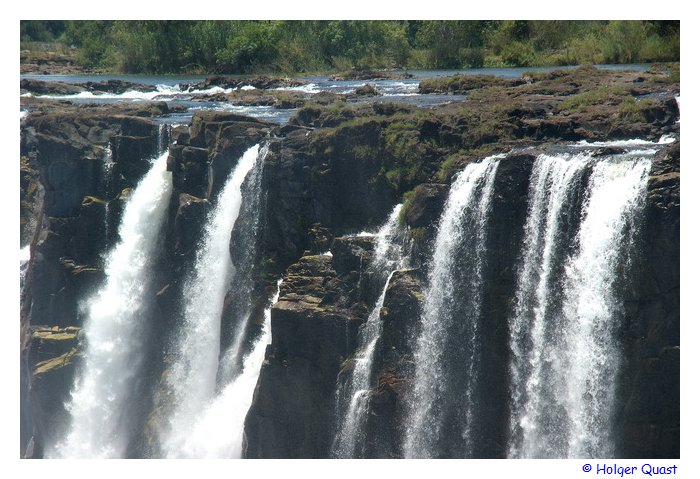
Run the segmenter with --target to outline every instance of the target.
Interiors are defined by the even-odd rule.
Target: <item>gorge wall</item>
[[[242,351],[233,361],[238,368],[264,332],[269,309],[271,334],[244,427],[242,454],[248,458],[330,458],[338,427],[338,391],[352,376],[362,329],[382,292],[381,335],[376,343],[367,394],[362,457],[405,457],[406,419],[415,403],[416,341],[420,338],[436,238],[456,174],[489,155],[500,155],[494,172],[488,219],[482,226],[486,244],[480,273],[484,287],[480,303],[478,383],[473,400],[479,412],[471,427],[475,447],[467,454],[460,447],[462,430],[442,430],[429,457],[508,457],[511,438],[511,325],[534,166],[540,154],[558,155],[583,140],[600,160],[625,156],[640,146],[599,142],[636,139],[654,143],[639,235],[624,278],[622,321],[614,333],[622,357],[611,429],[617,457],[679,457],[679,380],[680,144],[677,102],[678,86],[661,73],[602,72],[585,68],[510,81],[483,80],[476,85],[462,84],[468,100],[430,109],[390,103],[307,102],[285,126],[231,113],[199,111],[188,125],[164,127],[160,117],[169,113],[167,104],[82,106],[38,102],[21,124],[21,245],[31,245],[21,301],[22,432],[19,445],[23,457],[45,457],[63,437],[70,421],[66,406],[86,352],[86,301],[105,280],[105,257],[118,241],[118,229],[126,202],[159,153],[168,148],[167,169],[172,175],[172,189],[147,283],[151,307],[143,315],[144,365],[134,374],[139,398],[128,405],[131,426],[126,435],[125,457],[160,457],[164,452],[159,432],[167,422],[173,399],[166,386],[175,361],[174,346],[181,338],[178,320],[207,218],[229,175],[245,151],[256,144],[267,145],[259,186],[262,196],[252,197],[252,178],[241,184],[242,204],[230,240],[228,260],[244,273],[227,288],[221,315],[220,358],[242,329]],[[406,264],[389,275],[372,268],[378,236],[358,233],[378,230],[401,202],[399,221],[406,234]],[[455,271],[469,270],[469,247],[455,256]],[[464,331],[446,339],[449,344],[460,345]],[[656,144],[663,135],[676,135],[673,143]],[[621,93],[643,99],[632,107]],[[251,240],[244,225],[259,224]],[[271,304],[279,277],[279,299]],[[219,370],[218,389],[227,372]],[[460,298],[469,292],[457,289],[454,296]],[[579,210],[568,219],[579,223]],[[457,378],[445,388],[457,388]]]

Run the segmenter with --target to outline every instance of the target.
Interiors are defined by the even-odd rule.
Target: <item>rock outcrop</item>
[[[149,92],[156,91],[156,87],[152,85],[148,85],[120,80],[112,79],[96,82],[89,81],[84,83],[69,83],[57,81],[45,81],[33,79],[22,79],[20,82],[20,90],[24,93],[29,93],[41,95],[71,95],[80,93],[85,91],[100,94],[104,93],[117,94],[122,94],[128,91]]]
[[[620,389],[621,394],[620,429],[621,456],[643,458],[677,458],[680,453],[680,194],[680,143],[658,152],[654,160],[649,181],[644,223],[645,236],[640,239],[642,253],[636,256],[640,261],[628,279],[637,287],[626,302],[627,322],[623,339],[627,361]]]
[[[401,79],[413,78],[415,75],[405,72],[396,72],[381,70],[356,69],[332,75],[329,77],[329,81],[365,80],[378,80]]]
[[[272,308],[272,322],[273,340],[267,351],[253,403],[246,420],[246,457],[273,458],[328,457],[335,420],[335,393],[336,380],[343,361],[356,349],[358,328],[366,318],[367,308],[357,299],[356,282],[346,280],[356,276],[358,271],[347,272],[343,281],[333,267],[333,258],[325,255],[304,256],[286,270],[279,300]]]
[[[183,90],[191,91],[198,90],[206,90],[214,87],[218,87],[226,89],[233,88],[233,89],[247,87],[252,87],[256,89],[270,89],[284,87],[295,87],[303,85],[307,83],[298,79],[261,76],[238,78],[223,76],[211,76],[202,81],[183,85]]]

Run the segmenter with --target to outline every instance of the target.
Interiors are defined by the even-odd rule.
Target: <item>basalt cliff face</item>
[[[409,392],[416,375],[415,350],[435,238],[454,175],[470,163],[493,154],[504,154],[494,179],[488,238],[483,307],[487,318],[482,330],[479,378],[487,378],[477,392],[480,414],[474,425],[476,457],[507,457],[509,434],[509,316],[512,312],[533,166],[539,154],[559,151],[574,142],[640,139],[656,142],[666,134],[678,138],[653,155],[644,208],[643,237],[627,278],[623,323],[617,332],[623,353],[613,428],[619,457],[679,457],[679,370],[680,154],[678,85],[664,73],[605,72],[584,68],[568,72],[552,72],[510,82],[487,78],[469,82],[425,85],[420,88],[468,94],[467,100],[429,109],[389,103],[306,102],[289,124],[282,126],[231,113],[198,112],[187,126],[164,127],[158,118],[169,113],[166,103],[86,107],[47,101],[26,104],[29,114],[21,124],[21,243],[32,245],[21,299],[22,430],[19,449],[24,457],[41,457],[65,430],[69,418],[65,408],[84,349],[84,302],[104,279],[105,253],[116,243],[124,202],[159,152],[169,148],[168,167],[174,184],[152,278],[155,307],[147,319],[147,359],[139,377],[145,392],[135,408],[139,432],[129,439],[128,457],[147,457],[158,454],[157,427],[168,404],[162,387],[171,365],[169,347],[177,338],[175,325],[186,275],[196,256],[205,218],[228,175],[245,150],[256,144],[270,145],[262,170],[263,198],[256,212],[260,225],[251,267],[252,308],[243,347],[249,349],[260,331],[276,280],[281,277],[279,300],[271,306],[271,337],[245,423],[244,458],[329,458],[338,426],[336,389],[352,372],[361,329],[383,288],[370,265],[377,244],[374,237],[356,233],[379,228],[397,204],[404,203],[400,218],[410,239],[410,267],[391,274],[380,313],[383,330],[376,347],[368,405],[365,457],[402,457]],[[228,333],[234,313],[224,304],[222,319],[222,352],[232,340]],[[244,240],[233,230],[228,261],[235,261]],[[608,146],[599,155],[622,153],[626,146]],[[246,212],[244,194],[239,223],[252,221]]]

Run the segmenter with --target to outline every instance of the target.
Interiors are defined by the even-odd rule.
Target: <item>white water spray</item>
[[[398,240],[402,231],[398,220],[402,205],[395,206],[386,224],[376,234],[376,243],[370,268],[375,270],[382,276],[387,276],[382,292],[360,333],[359,350],[354,359],[354,366],[350,377],[345,387],[339,389],[338,394],[344,396],[338,398],[338,406],[339,424],[333,447],[334,457],[359,457],[363,455],[362,447],[366,442],[366,434],[365,427],[371,382],[371,376],[377,342],[381,336],[383,327],[380,315],[388,287],[394,270],[405,267],[407,259]]]
[[[251,405],[255,388],[264,359],[267,345],[271,343],[271,308],[279,299],[281,279],[277,283],[277,289],[271,300],[270,306],[264,311],[265,320],[262,332],[248,355],[244,358],[242,371],[204,410],[194,426],[191,433],[184,443],[181,449],[185,457],[200,458],[241,458],[242,454],[244,427],[245,418]]]
[[[634,161],[596,163],[590,181],[589,196],[579,233],[579,252],[566,263],[564,314],[567,322],[563,344],[571,359],[568,365],[567,397],[572,427],[570,431],[567,457],[613,457],[615,453],[613,439],[613,412],[617,380],[621,359],[620,346],[617,339],[622,302],[614,287],[634,235],[637,220],[645,204],[646,190],[651,161],[646,158]]]
[[[530,179],[528,216],[525,227],[525,242],[521,259],[517,286],[515,311],[510,322],[511,337],[510,344],[513,357],[511,364],[512,397],[511,410],[511,437],[523,436],[511,442],[509,454],[515,457],[561,457],[564,444],[560,439],[566,426],[563,404],[557,404],[555,398],[565,395],[550,379],[551,373],[552,351],[546,350],[546,346],[552,339],[554,325],[551,321],[556,300],[556,266],[560,264],[569,244],[574,238],[566,226],[567,215],[575,205],[577,192],[584,187],[581,179],[592,158],[587,151],[574,156],[564,155],[555,156],[541,155],[536,160]],[[531,401],[529,398],[549,396],[553,401]],[[544,416],[560,420],[543,421]],[[578,209],[572,213],[579,216]]]
[[[30,244],[20,248],[19,254],[20,268],[20,292],[23,290],[26,273],[27,268],[31,257],[31,249]]]
[[[643,209],[650,160],[629,155],[597,161],[587,153],[574,156],[540,156],[533,170],[522,263],[519,273],[516,308],[511,320],[512,390],[510,457],[570,457],[611,457],[615,454],[612,428],[617,376],[621,359],[616,335],[622,306],[616,286],[634,237],[637,219]],[[585,199],[582,205],[575,205],[574,194],[581,189],[581,174],[584,168],[592,168]],[[580,215],[580,226],[577,234],[567,231],[566,221],[573,214]],[[569,252],[569,243],[574,243],[577,247]]]
[[[198,251],[193,275],[187,281],[183,290],[184,298],[184,323],[180,330],[180,340],[174,364],[168,376],[168,385],[173,394],[174,409],[169,419],[168,430],[163,432],[163,449],[168,457],[196,457],[197,451],[192,448],[193,432],[207,403],[214,397],[219,363],[221,319],[225,296],[233,276],[233,265],[230,259],[229,247],[232,230],[239,214],[242,200],[241,186],[258,159],[259,145],[255,145],[245,152],[232,172],[217,199],[215,208],[210,212],[204,231],[204,241]]]
[[[139,401],[132,397],[134,385],[142,365],[144,321],[152,299],[149,295],[149,280],[172,187],[171,173],[166,171],[167,153],[159,157],[135,189],[128,201],[119,230],[119,242],[107,257],[105,272],[107,277],[105,284],[88,303],[88,315],[84,328],[87,339],[83,365],[78,376],[67,407],[70,414],[70,429],[65,438],[48,454],[55,457],[114,458],[123,457],[129,442],[130,428],[130,401]]]
[[[469,456],[472,448],[470,428],[474,411],[474,390],[478,381],[476,370],[480,359],[479,330],[483,283],[482,277],[487,243],[486,231],[496,173],[499,162],[496,157],[485,158],[482,162],[468,164],[452,185],[447,204],[441,218],[429,274],[429,286],[421,317],[421,329],[415,357],[416,371],[413,389],[410,393],[410,409],[405,432],[404,453],[406,457],[436,457],[439,453],[439,442],[444,439],[446,427],[459,427],[465,443],[453,446],[464,456]],[[458,382],[455,375],[463,378],[460,392],[451,390]],[[458,372],[450,363],[461,363]],[[468,260],[457,264],[456,257]]]

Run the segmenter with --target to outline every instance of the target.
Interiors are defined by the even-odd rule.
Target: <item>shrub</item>
[[[647,119],[644,111],[653,106],[653,102],[648,99],[637,100],[631,96],[626,96],[619,105],[618,115],[621,120],[628,121],[645,122]]]

